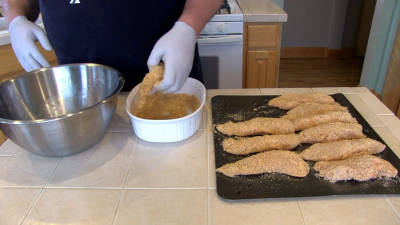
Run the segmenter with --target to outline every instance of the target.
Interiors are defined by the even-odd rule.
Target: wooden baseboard
[[[283,47],[285,48],[281,48],[281,58],[324,58],[333,59],[350,58],[355,56],[355,51],[353,48],[331,49],[324,47]]]
[[[378,94],[375,90],[371,90],[369,91],[373,94],[380,100],[382,99],[380,94]]]
[[[399,102],[396,114],[397,117],[400,118],[400,102]]]

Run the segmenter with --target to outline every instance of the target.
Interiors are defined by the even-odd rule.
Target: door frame
[[[400,1],[396,0],[377,0],[368,41],[367,48],[360,80],[360,85],[375,91],[382,96],[382,92],[394,44],[400,22]]]

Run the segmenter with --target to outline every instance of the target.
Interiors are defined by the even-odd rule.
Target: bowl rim
[[[0,84],[1,85],[8,82],[12,82],[17,79],[21,77],[34,75],[34,72],[56,68],[68,66],[86,66],[91,67],[95,66],[99,67],[103,67],[107,69],[113,70],[117,73],[119,82],[117,88],[108,96],[102,100],[96,103],[77,112],[67,114],[52,118],[47,119],[25,120],[13,120],[7,119],[0,117],[0,124],[34,124],[51,122],[60,120],[77,115],[81,114],[106,102],[114,96],[114,95],[119,93],[124,85],[125,80],[121,73],[116,69],[112,67],[106,65],[94,63],[72,63],[70,64],[65,64],[56,66],[46,67],[41,68],[36,70],[24,73],[18,76],[3,80]]]
[[[172,119],[157,120],[147,119],[142,118],[135,116],[132,114],[131,113],[128,106],[128,100],[129,96],[134,92],[132,91],[140,85],[140,84],[135,87],[129,94],[127,98],[126,103],[125,109],[130,118],[132,118],[138,121],[144,122],[147,123],[155,123],[159,124],[175,122],[181,121],[194,116],[201,110],[202,110],[205,104],[207,96],[205,86],[199,81],[198,80],[191,77],[186,78],[192,80],[193,80],[199,84],[200,84],[202,91],[203,97],[199,107],[193,112],[183,117]]]

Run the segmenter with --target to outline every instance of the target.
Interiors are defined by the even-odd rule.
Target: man
[[[49,66],[49,64],[36,47],[34,43],[37,39],[46,50],[51,50],[53,45],[59,64],[92,62],[111,66],[121,71],[126,80],[124,90],[130,90],[142,80],[149,66],[159,64],[161,60],[165,63],[165,72],[163,81],[155,88],[160,91],[174,92],[180,88],[193,68],[191,75],[195,78],[202,80],[196,43],[197,37],[207,22],[221,5],[222,0],[161,0],[157,1],[145,0],[15,0],[4,0],[4,6],[9,27],[11,45],[19,61],[26,71],[30,71]],[[40,11],[49,38],[40,27],[33,23],[38,16]]]

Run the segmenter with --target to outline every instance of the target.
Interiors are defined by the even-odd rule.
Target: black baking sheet
[[[312,169],[313,162],[307,161],[310,166],[310,173],[304,178],[297,178],[282,174],[276,173],[268,173],[257,175],[229,177],[216,172],[217,193],[220,197],[228,199],[243,199],[266,198],[291,197],[323,196],[330,195],[367,194],[396,194],[400,193],[400,176],[390,179],[377,179],[364,182],[350,181],[342,181],[335,183],[331,183],[316,175],[316,171]],[[280,117],[288,112],[268,105],[268,101],[276,96],[216,96],[212,98],[212,116],[214,125],[230,121],[236,122],[248,120],[255,117]],[[213,134],[214,134],[215,163],[217,168],[227,163],[235,162],[248,156],[238,156],[223,151],[222,144],[223,139],[229,137],[216,130],[214,126]],[[343,94],[333,94],[335,101],[348,108],[350,113],[354,116],[363,127],[363,131],[366,136],[386,144],[360,114],[350,103]],[[388,146],[383,152],[376,155],[388,161],[400,172],[400,160]],[[293,150],[299,152],[311,145],[309,144],[302,144]]]

